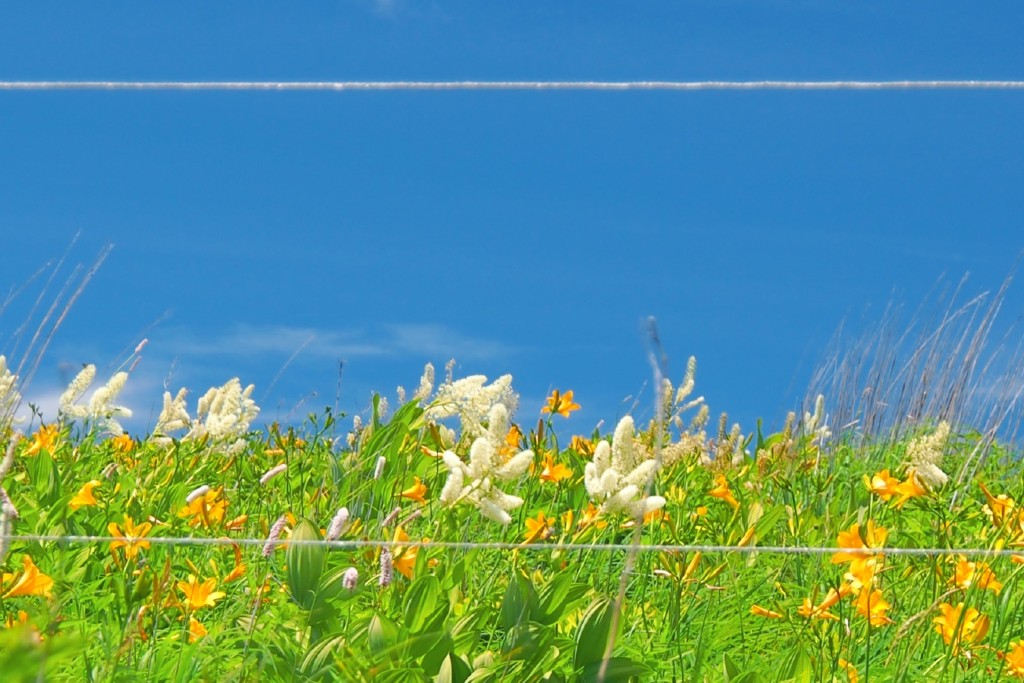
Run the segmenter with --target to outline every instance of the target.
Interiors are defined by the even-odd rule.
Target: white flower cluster
[[[912,470],[919,483],[930,490],[934,490],[943,487],[948,481],[949,477],[939,466],[943,457],[943,451],[950,433],[950,424],[944,420],[937,426],[936,431],[929,435],[924,435],[913,440],[908,444],[906,452],[906,463],[908,468]]]
[[[169,391],[164,393],[162,409],[151,440],[158,444],[169,445],[172,440],[170,434],[184,429],[188,430],[180,441],[197,441],[205,439],[212,445],[227,444],[224,450],[226,454],[233,455],[243,450],[246,445],[245,435],[248,431],[251,423],[259,413],[259,408],[251,398],[254,386],[250,385],[243,390],[239,378],[233,378],[222,386],[211,388],[199,399],[195,419],[190,417],[186,407],[186,389],[181,389],[173,399]]]
[[[456,415],[460,418],[463,435],[472,438],[480,436],[484,433],[483,425],[494,405],[504,405],[507,414],[513,413],[518,404],[518,396],[511,388],[512,376],[507,373],[488,385],[486,375],[473,375],[453,382],[447,381],[438,388],[435,397],[425,411],[424,416],[427,420],[434,421],[445,419]],[[423,390],[422,385],[417,395]]]
[[[592,461],[586,465],[584,472],[584,483],[590,496],[600,503],[602,512],[611,513],[625,511],[633,516],[638,517],[663,507],[667,501],[662,496],[644,496],[643,492],[657,467],[655,460],[645,458],[639,453],[634,440],[634,421],[629,415],[620,420],[613,434],[612,444],[602,440],[596,447]]]
[[[131,417],[132,411],[125,407],[114,404],[114,401],[122,390],[128,378],[128,373],[123,371],[116,372],[105,384],[94,391],[87,404],[78,403],[95,380],[96,366],[90,363],[81,370],[60,397],[59,404],[59,412],[62,416],[72,419],[92,420],[110,434],[121,435],[125,431],[117,419]]]
[[[12,373],[8,367],[5,356],[0,355],[0,427],[3,427],[6,419],[12,416],[20,403],[21,396],[16,388],[18,381],[18,377]]]
[[[445,451],[442,457],[450,472],[439,498],[443,505],[450,506],[460,503],[474,504],[486,518],[506,525],[512,521],[508,511],[523,505],[523,499],[506,493],[497,487],[495,483],[513,480],[521,476],[534,460],[534,453],[530,450],[523,451],[503,462],[499,453],[509,426],[509,414],[505,403],[498,402],[490,407],[486,431],[471,444],[468,464],[450,450]]]

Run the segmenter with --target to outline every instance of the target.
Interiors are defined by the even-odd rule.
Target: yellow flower
[[[856,610],[860,615],[868,618],[870,625],[875,626],[879,626],[892,623],[892,620],[887,617],[885,613],[891,606],[883,597],[881,590],[877,589],[866,589],[861,591],[854,602]]]
[[[574,451],[581,456],[586,457],[593,457],[595,447],[592,441],[583,437],[578,435],[574,435],[571,440],[570,445],[570,449]]]
[[[956,587],[967,591],[973,584],[982,589],[989,589],[998,595],[1004,585],[997,580],[993,572],[985,562],[970,562],[962,555],[958,557],[952,581]]]
[[[129,559],[136,557],[140,549],[149,548],[151,543],[141,539],[148,534],[152,528],[152,524],[148,522],[136,525],[130,516],[124,515],[123,529],[117,524],[112,522],[108,524],[108,530],[111,536],[124,539],[111,542],[111,551],[124,546],[125,557]]]
[[[557,483],[566,479],[570,479],[573,475],[573,471],[563,464],[554,462],[554,458],[551,452],[546,452],[543,457],[543,469],[539,476],[542,481]]]
[[[752,604],[750,609],[750,613],[755,616],[759,616],[767,618],[783,618],[784,615],[778,612],[768,609],[756,604]]]
[[[504,439],[504,443],[499,451],[499,454],[507,458],[519,452],[524,437],[520,428],[513,423],[508,430]]]
[[[547,518],[543,512],[539,512],[536,519],[529,518],[525,521],[526,531],[524,544],[532,543],[537,540],[547,538],[551,533],[551,527],[555,520],[551,518]]]
[[[708,495],[725,501],[735,509],[739,508],[740,504],[736,499],[729,487],[728,481],[724,475],[720,474],[715,478],[716,486],[709,491]]]
[[[547,399],[547,405],[542,408],[542,413],[547,413],[558,414],[568,418],[571,411],[579,410],[580,406],[573,401],[573,389],[561,394],[556,388]]]
[[[900,497],[896,500],[895,506],[900,509],[910,498],[926,496],[928,492],[920,483],[915,472],[912,469],[907,472],[907,478],[896,486],[896,491]]]
[[[177,581],[177,586],[185,598],[185,605],[190,610],[197,610],[204,607],[214,607],[217,600],[223,598],[227,593],[212,590],[216,587],[216,579],[212,577],[200,583],[195,575],[189,573],[187,581]]]
[[[115,451],[122,454],[127,454],[134,450],[136,444],[128,434],[124,433],[111,439],[111,443]]]
[[[59,436],[59,427],[55,424],[50,425],[42,425],[37,432],[33,435],[32,440],[29,446],[25,451],[25,456],[35,456],[44,450],[51,454],[56,450],[57,440]]]
[[[865,474],[863,479],[866,486],[870,492],[874,493],[886,501],[888,501],[899,492],[898,487],[900,482],[895,478],[891,476],[888,469],[884,469],[870,477]]]
[[[414,476],[414,484],[400,493],[400,496],[413,500],[422,504],[426,504],[425,496],[427,492],[427,487],[423,484],[418,476]]]
[[[220,498],[224,488],[219,488],[207,491],[203,496],[198,496],[179,511],[179,517],[190,518],[189,523],[191,527],[203,526],[209,529],[223,521],[228,503],[226,499]]]
[[[838,617],[832,614],[820,606],[814,606],[810,598],[805,597],[801,606],[796,610],[799,615],[809,619],[814,618],[829,620],[838,620]]]
[[[393,567],[408,579],[412,580],[418,556],[419,546],[399,546],[392,549],[393,559]],[[407,542],[411,539],[401,526],[397,527],[393,538],[393,542]]]
[[[1024,678],[1024,640],[1017,640],[1009,644],[1009,650],[1004,654],[999,655],[1004,661],[1006,666],[1005,672],[1010,675],[1019,678]]]
[[[93,489],[101,484],[100,480],[91,480],[84,484],[74,497],[70,500],[68,504],[72,511],[84,506],[93,506],[99,504],[93,493]]]
[[[5,620],[5,628],[11,628],[27,624],[29,622],[29,618],[27,612],[23,610],[19,610],[16,617],[13,615],[8,615]]]
[[[838,661],[840,668],[844,669],[847,674],[849,683],[858,683],[859,677],[856,667],[849,661],[843,658],[839,658]]]
[[[24,569],[20,575],[9,573],[4,573],[2,583],[5,585],[13,581],[13,585],[2,595],[4,599],[11,597],[35,595],[50,597],[54,581],[50,577],[42,573],[34,563],[31,557],[23,554],[22,561]]]
[[[992,495],[983,483],[978,483],[987,500],[987,505],[984,511],[990,516],[993,525],[997,527],[1002,527],[1009,513],[1015,509],[1015,501],[1004,493],[997,496]]]
[[[952,646],[954,653],[958,652],[964,644],[968,646],[979,643],[987,633],[990,623],[988,617],[980,614],[976,608],[969,608],[964,612],[964,603],[959,603],[955,608],[947,603],[943,603],[938,606],[942,612],[942,616],[933,619],[937,633],[941,635],[947,646]]]
[[[848,530],[839,533],[837,543],[840,548],[852,551],[883,547],[886,541],[888,532],[884,527],[875,527],[873,520],[868,520],[863,539],[860,530],[860,525],[855,523]],[[862,578],[868,569],[866,565],[870,562],[879,560],[883,555],[874,555],[861,552],[841,552],[834,553],[830,561],[834,564],[850,562],[850,573]],[[870,570],[874,573],[874,567]]]
[[[207,629],[195,617],[190,615],[189,618],[189,642],[191,643],[195,642],[208,634]]]
[[[600,519],[601,509],[592,503],[588,503],[588,507],[583,512],[580,517],[578,525],[581,530],[593,524],[598,530],[607,527],[607,521]]]

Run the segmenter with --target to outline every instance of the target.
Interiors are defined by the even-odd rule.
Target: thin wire
[[[390,541],[365,539],[351,540],[302,540],[254,538],[202,537],[143,537],[87,535],[47,535],[25,534],[21,535],[0,535],[0,541],[76,543],[108,543],[116,541],[123,543],[148,543],[161,545],[201,546],[236,545],[257,546],[274,545],[321,546],[330,548],[353,549],[372,547],[415,547],[466,550],[485,549],[493,550],[558,551],[598,551],[625,552],[635,550],[646,552],[699,552],[707,554],[750,553],[828,555],[840,552],[847,554],[870,556],[878,555],[925,556],[965,555],[991,557],[1023,557],[1024,551],[1011,549],[971,548],[850,548],[803,546],[743,546],[688,544],[643,544],[637,547],[630,543],[555,543],[549,544],[501,542],[418,541]]]
[[[0,90],[17,91],[62,90],[161,90],[254,91],[315,91],[480,90],[585,90],[608,91],[639,90],[685,91],[732,90],[903,90],[1023,90],[1023,80],[894,80],[888,81],[838,80],[824,81],[758,80],[754,81],[0,81]]]

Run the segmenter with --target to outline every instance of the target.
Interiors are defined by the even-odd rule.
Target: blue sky
[[[1024,244],[1024,92],[936,92],[392,92],[358,93],[149,92],[0,92],[0,226],[5,256],[0,285],[15,288],[80,234],[69,260],[87,264],[106,243],[115,247],[58,332],[27,395],[45,405],[77,365],[92,361],[109,372],[143,336],[151,340],[125,394],[139,432],[152,424],[163,388],[190,387],[193,396],[236,375],[251,384],[267,420],[299,416],[335,402],[339,360],[345,360],[340,405],[349,414],[364,409],[371,391],[415,386],[424,363],[458,359],[457,375],[512,373],[523,401],[519,419],[530,424],[551,388],[574,389],[583,408],[570,422],[581,433],[623,414],[649,377],[641,321],[656,316],[674,380],[681,377],[689,354],[698,357],[697,392],[751,430],[759,415],[775,425],[796,405],[839,322],[869,320],[894,299],[915,306],[944,274],[954,281],[970,270],[970,295],[999,286]],[[73,4],[7,8],[0,24],[0,80],[390,80],[1021,79],[1024,73],[1019,34],[1024,8],[1015,4],[759,2],[545,3],[393,2],[279,3]],[[40,288],[37,280],[0,316],[0,350],[10,350]],[[1012,288],[1003,310],[1011,322],[1024,311],[1022,289]]]

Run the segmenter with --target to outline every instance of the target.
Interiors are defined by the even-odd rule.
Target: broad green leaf
[[[301,607],[308,610],[313,606],[324,566],[326,552],[323,545],[289,543],[286,554],[286,561],[288,569],[287,582],[292,596]],[[308,520],[303,518],[298,521],[292,531],[290,539],[294,541],[321,540],[319,529]]]
[[[614,603],[605,597],[598,597],[589,606],[581,619],[576,636],[576,645],[573,658],[574,668],[579,669],[592,662],[602,659],[609,640],[614,611]]]
[[[449,653],[442,662],[438,672],[434,679],[434,683],[465,683],[472,672],[470,665],[464,660],[453,653]]]
[[[580,680],[584,683],[594,682],[613,683],[627,683],[633,677],[640,677],[651,674],[651,669],[626,657],[613,657],[608,660],[603,679],[600,675],[603,660],[594,661],[584,666]]]
[[[508,631],[518,624],[527,622],[530,617],[530,595],[533,589],[528,579],[516,570],[510,580],[505,593],[501,609],[500,618],[502,627]]]
[[[398,638],[398,629],[396,625],[385,617],[375,614],[371,619],[367,631],[368,644],[371,650],[376,653],[380,653],[385,651],[392,647],[396,642]]]
[[[439,604],[445,601],[440,582],[437,577],[431,574],[425,574],[415,579],[404,596],[404,625],[413,633],[419,632],[432,616],[433,618]]]
[[[780,680],[796,683],[811,683],[813,672],[813,665],[811,660],[805,649],[801,646],[798,646],[797,650],[792,654],[788,665],[784,668]]]

